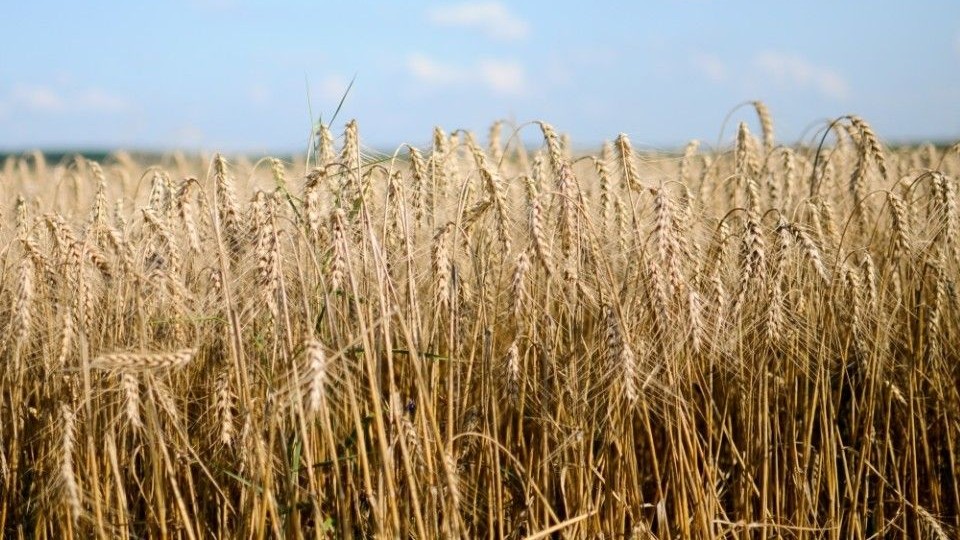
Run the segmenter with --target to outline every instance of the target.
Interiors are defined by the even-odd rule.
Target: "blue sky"
[[[357,117],[365,145],[391,148],[403,142],[426,143],[434,125],[482,131],[497,118],[549,121],[580,145],[592,145],[626,131],[635,144],[662,149],[695,138],[715,143],[725,114],[742,101],[762,98],[773,112],[780,141],[794,141],[823,118],[854,112],[866,117],[887,140],[960,139],[960,2],[761,2],[702,0],[591,3],[566,1],[338,2],[227,0],[185,0],[160,2],[6,2],[0,41],[0,149],[55,148],[121,148],[291,152],[302,149],[309,133],[308,94],[315,114],[330,114],[353,75],[357,79],[337,122]],[[752,120],[745,108],[736,117]]]

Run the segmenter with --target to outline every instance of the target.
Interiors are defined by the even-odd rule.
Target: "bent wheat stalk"
[[[95,369],[106,370],[145,371],[180,367],[190,362],[196,354],[196,349],[183,349],[173,352],[117,352],[98,356],[91,361],[90,366]]]

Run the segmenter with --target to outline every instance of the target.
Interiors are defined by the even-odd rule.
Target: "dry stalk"
[[[120,352],[101,355],[90,361],[91,368],[105,370],[113,370],[134,372],[153,371],[180,367],[191,361],[197,353],[196,349],[183,349],[173,352]]]

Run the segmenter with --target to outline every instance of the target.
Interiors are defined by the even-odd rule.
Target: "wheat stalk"
[[[409,150],[409,155],[411,163],[412,179],[413,180],[411,205],[413,210],[414,218],[417,224],[421,223],[424,213],[424,198],[426,189],[427,175],[427,166],[420,150],[410,145]]]
[[[765,244],[759,222],[756,216],[750,215],[747,219],[745,232],[742,244],[743,259],[741,269],[741,274],[738,287],[739,291],[732,306],[733,313],[739,312],[747,296],[750,284],[755,281],[759,281],[760,277],[765,269]]]
[[[803,250],[805,257],[813,267],[822,281],[829,282],[829,276],[821,255],[821,251],[807,232],[801,228],[796,226],[790,226],[791,231]]]
[[[27,342],[31,330],[33,319],[34,277],[35,268],[33,262],[29,257],[21,259],[17,292],[13,308],[14,319],[13,328],[17,341],[22,344]]]
[[[636,403],[639,398],[640,389],[636,357],[623,329],[621,321],[612,309],[606,307],[605,324],[606,328],[605,333],[607,350],[610,358],[608,362],[616,368],[623,378],[622,383],[623,392],[628,403],[632,405]]]
[[[74,524],[78,521],[83,512],[81,501],[80,489],[74,469],[74,454],[76,446],[76,415],[65,403],[61,408],[62,435],[60,451],[61,457],[60,476],[64,486],[65,497],[70,516]]]
[[[501,136],[503,121],[496,121],[490,126],[488,137],[488,144],[489,152],[498,169],[503,161],[504,155],[504,151],[501,139]]]
[[[770,287],[770,300],[768,310],[766,336],[768,341],[772,343],[780,340],[784,332],[785,324],[785,301],[783,288],[787,277],[789,258],[789,250],[791,245],[792,235],[789,225],[782,219],[777,228],[777,241],[774,255],[775,259],[773,266],[773,275]]]
[[[434,299],[437,307],[448,312],[451,306],[450,287],[452,266],[450,256],[449,238],[453,231],[454,227],[453,223],[449,223],[439,228],[434,237],[432,262],[433,266]]]
[[[749,212],[755,215],[759,213],[760,202],[759,197],[759,188],[756,178],[759,173],[760,166],[758,161],[753,143],[753,139],[746,124],[742,121],[739,125],[735,151],[735,173],[745,183],[747,191],[747,207]]]
[[[304,347],[304,352],[307,363],[308,397],[308,405],[307,409],[312,412],[319,412],[322,408],[326,394],[325,387],[327,381],[328,359],[323,344],[315,338],[308,339]]]
[[[685,145],[679,165],[678,172],[678,178],[681,184],[688,186],[692,184],[693,180],[691,177],[690,171],[691,163],[699,150],[700,146],[700,141],[695,139],[691,140]]]
[[[257,264],[257,284],[264,294],[268,308],[274,321],[279,320],[278,294],[280,290],[281,270],[280,265],[279,238],[276,230],[275,215],[275,200],[273,196],[267,196],[263,191],[258,191],[255,196],[255,206],[257,215],[254,221],[255,252]]]
[[[217,154],[214,161],[215,179],[217,194],[216,200],[218,204],[217,210],[228,247],[233,257],[238,257],[241,251],[242,241],[240,210],[232,179],[228,175],[226,159],[221,155]]]
[[[561,250],[565,258],[569,258],[573,247],[573,237],[579,234],[575,221],[576,204],[579,199],[576,193],[573,172],[564,154],[562,145],[553,127],[547,123],[539,122],[547,147],[555,178],[557,193],[559,199],[560,215],[559,225],[561,242]]]
[[[315,240],[319,239],[323,231],[322,204],[320,190],[320,186],[326,175],[324,169],[315,169],[306,174],[302,195],[305,220],[311,239]]]
[[[234,420],[235,396],[231,389],[231,376],[229,370],[223,368],[217,376],[214,389],[215,397],[215,408],[217,417],[218,437],[219,442],[226,446],[232,446],[235,436],[235,424]]]
[[[887,199],[890,207],[894,236],[894,249],[896,255],[901,256],[908,254],[912,243],[912,239],[910,223],[910,214],[907,206],[904,200],[898,195],[892,192],[888,192]]]
[[[654,198],[654,210],[655,218],[654,235],[656,239],[657,252],[660,264],[666,267],[668,276],[667,285],[667,292],[670,296],[681,291],[683,284],[683,278],[680,266],[680,256],[681,248],[677,233],[677,226],[675,222],[675,211],[672,201],[664,188],[653,190]]]
[[[509,233],[507,228],[508,224],[508,215],[507,206],[501,182],[497,177],[495,170],[490,167],[485,154],[473,138],[468,136],[467,141],[481,177],[484,181],[485,186],[496,213],[496,225],[497,235],[504,254],[509,252],[511,246]]]
[[[553,260],[552,251],[545,232],[545,215],[536,186],[532,177],[527,177],[525,183],[528,201],[529,211],[529,223],[530,235],[532,239],[534,248],[534,253],[548,275],[552,275],[553,269]]]
[[[106,180],[105,175],[100,165],[94,161],[88,161],[93,177],[97,184],[97,189],[91,213],[91,223],[95,229],[100,229],[106,225],[107,211],[106,186]]]
[[[850,124],[858,130],[861,140],[861,145],[865,145],[868,156],[875,162],[883,179],[887,177],[887,170],[886,159],[882,147],[876,134],[868,123],[863,119],[857,116],[849,116]]]
[[[56,367],[60,368],[66,365],[68,359],[72,348],[76,332],[73,314],[71,309],[67,304],[60,307],[62,312],[61,321],[61,325],[62,331],[58,355],[56,362]]]
[[[524,251],[518,256],[511,284],[511,293],[512,313],[518,324],[521,320],[522,310],[528,300],[526,286],[527,274],[530,268],[530,261],[527,252]]]
[[[185,232],[189,242],[190,248],[195,252],[200,252],[201,248],[200,243],[200,238],[192,204],[189,199],[193,187],[198,181],[194,178],[190,177],[183,180],[180,185],[175,196],[175,205]]]
[[[592,159],[599,182],[601,215],[601,223],[608,224],[611,211],[611,188],[612,190],[610,175],[607,163],[603,158],[598,158],[594,157]]]
[[[121,381],[121,386],[124,393],[124,403],[128,421],[132,429],[139,430],[143,428],[143,425],[140,414],[140,396],[139,381],[135,373],[128,371],[124,371],[120,373]]]
[[[331,241],[330,283],[329,287],[332,292],[343,288],[347,269],[347,261],[348,249],[346,237],[346,216],[342,209],[338,207],[331,213],[330,226],[331,231],[330,235]]]
[[[90,362],[91,368],[105,370],[116,370],[132,372],[145,371],[153,371],[180,367],[190,362],[196,354],[198,350],[192,349],[183,349],[171,352],[119,352],[99,355]]]
[[[752,102],[754,108],[759,119],[761,127],[763,140],[763,148],[765,154],[771,152],[774,147],[774,127],[773,118],[767,106],[761,101],[757,100]]]
[[[515,339],[511,344],[507,351],[503,361],[505,368],[506,377],[505,394],[510,403],[517,407],[519,403],[520,389],[522,384],[521,377],[521,369],[519,348]]]
[[[615,144],[624,185],[632,189],[640,189],[640,184],[639,174],[634,161],[634,152],[630,141],[626,134],[620,133],[616,139]]]

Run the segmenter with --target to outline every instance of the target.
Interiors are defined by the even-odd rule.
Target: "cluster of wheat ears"
[[[575,155],[550,124],[534,123],[514,131],[497,122],[482,145],[471,132],[435,130],[431,148],[403,147],[390,156],[362,152],[355,121],[337,138],[322,126],[299,161],[167,157],[148,167],[121,153],[99,164],[76,156],[53,166],[37,154],[6,158],[0,178],[4,204],[0,221],[0,531],[14,538],[262,538],[266,537],[489,538],[805,538],[950,537],[960,532],[960,433],[958,272],[957,147],[885,147],[866,121],[852,115],[825,124],[810,145],[777,146],[767,108],[754,101],[759,139],[742,122],[729,148],[705,149],[693,141],[680,154],[639,152],[623,134],[594,154]],[[543,134],[540,146],[523,146],[517,132]]]

